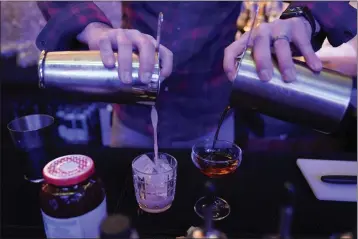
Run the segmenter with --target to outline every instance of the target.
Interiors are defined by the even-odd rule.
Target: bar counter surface
[[[296,158],[313,158],[337,160],[356,160],[356,154],[319,155],[305,154],[284,154],[269,152],[244,152],[242,163],[234,174],[217,180],[219,195],[228,201],[231,206],[231,214],[225,219],[215,223],[216,227],[227,234],[231,238],[261,238],[265,235],[278,232],[279,212],[283,187],[286,181],[292,182],[296,188],[297,198],[292,228],[292,234],[297,238],[327,238],[333,233],[341,233],[356,230],[357,220],[357,203],[319,201],[315,197],[296,164]],[[139,232],[141,238],[172,238],[185,235],[187,229],[191,226],[200,226],[203,222],[194,212],[193,207],[197,199],[204,195],[203,185],[207,179],[193,164],[190,157],[190,150],[160,150],[176,157],[178,163],[176,195],[172,206],[168,211],[158,214],[149,214],[139,210],[134,194],[131,165],[132,160],[137,156],[148,150],[130,149],[119,149],[84,146],[62,146],[53,148],[53,154],[58,156],[69,154],[84,154],[92,157],[95,162],[97,172],[104,181],[107,194],[108,213],[122,213],[128,215],[132,220],[133,225]],[[2,238],[45,238],[38,200],[39,184],[32,184],[25,181],[20,167],[21,157],[10,143],[2,143],[2,201]]]

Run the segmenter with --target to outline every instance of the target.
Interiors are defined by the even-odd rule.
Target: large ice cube
[[[169,175],[160,173],[161,174],[157,174],[151,175],[152,176],[146,178],[147,182],[147,190],[148,194],[163,197],[167,197],[168,189],[168,176]]]
[[[159,159],[156,165],[156,168],[159,173],[167,172],[171,170],[172,168],[169,163],[168,163],[166,159]]]
[[[145,155],[140,156],[134,163],[132,167],[140,172],[142,172],[150,174],[154,172],[155,168],[155,164],[148,156],[144,154]]]
[[[143,155],[135,161],[133,165],[134,169],[147,174],[153,174],[151,175],[142,175],[144,178],[146,183],[151,185],[155,187],[163,187],[168,181],[172,180],[173,175],[172,172],[169,172],[172,168],[168,162],[166,158],[159,158],[156,163],[146,155]]]
[[[172,168],[163,154],[157,161],[156,161],[155,166],[155,171],[156,173],[151,176],[149,182],[150,186],[149,186],[152,191],[158,196],[163,197],[167,197],[168,195],[168,188],[170,180],[172,180],[172,173],[165,173],[171,170]]]

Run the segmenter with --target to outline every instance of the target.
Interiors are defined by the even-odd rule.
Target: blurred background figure
[[[17,56],[17,64],[22,67],[28,67],[36,64],[39,56],[39,51],[35,44],[36,37],[46,23],[39,10],[36,2],[32,1],[26,2],[19,2],[5,1],[1,3],[1,53],[2,57],[8,57]]]
[[[36,1],[2,1],[1,6],[1,56],[5,58],[16,56],[17,61],[17,65],[24,68],[33,66],[37,64],[38,59],[40,52],[35,43],[36,42],[36,38],[46,23],[46,22],[37,5]],[[109,1],[103,2],[99,1],[95,4],[102,9],[110,20],[114,27],[120,27],[122,15],[121,14],[121,9],[122,3],[119,1]]]
[[[263,22],[271,22],[279,18],[282,12],[287,8],[289,4],[281,1],[263,1],[258,3],[259,5],[259,10],[255,26],[257,26]],[[238,32],[236,36],[236,40],[240,37],[242,33],[250,31],[254,17],[254,2],[250,1],[245,1],[242,5],[241,13],[237,21]]]

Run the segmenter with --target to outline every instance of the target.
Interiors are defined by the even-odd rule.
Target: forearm
[[[319,33],[313,37],[312,42],[315,45],[314,48],[321,47],[326,36],[328,40],[332,46],[336,47],[352,39],[357,33],[357,10],[351,6],[348,1],[346,2],[330,2],[326,1],[304,2],[295,2],[291,2],[290,7],[301,6],[305,6],[309,8],[316,21],[319,23],[320,29]]]
[[[84,43],[79,37],[86,27],[93,23],[97,23],[111,27],[111,23],[100,9],[92,2],[39,2],[38,5],[45,18],[48,22],[40,33],[36,41],[38,48],[42,50],[52,51],[57,50],[69,50],[75,48],[80,42]]]

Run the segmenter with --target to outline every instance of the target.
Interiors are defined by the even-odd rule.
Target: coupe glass
[[[192,148],[191,158],[196,167],[204,174],[210,178],[220,178],[224,176],[235,172],[242,160],[242,150],[235,144],[231,142],[220,140],[213,141],[208,139],[197,143]],[[222,198],[215,196],[213,198],[209,196],[203,196],[195,203],[194,209],[198,216],[204,218],[204,210],[208,205],[213,204],[213,220],[221,220],[227,217],[230,213],[230,205]]]

